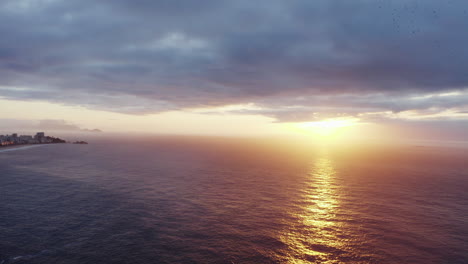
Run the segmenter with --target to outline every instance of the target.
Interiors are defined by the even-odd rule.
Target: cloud
[[[422,95],[417,93],[401,95],[398,94],[391,97],[381,93],[366,94],[358,95],[352,94],[307,96],[285,97],[278,99],[268,99],[260,100],[255,104],[245,105],[232,109],[228,107],[220,108],[206,109],[204,113],[215,113],[219,112],[239,114],[250,114],[263,115],[275,118],[279,122],[301,122],[341,117],[356,117],[364,121],[380,121],[388,119],[413,119],[417,118],[424,119],[438,119],[449,118],[461,120],[468,119],[468,91],[463,92],[439,93],[426,94]]]
[[[98,133],[102,132],[102,130],[98,129],[82,129],[81,131],[89,132]]]
[[[181,109],[252,103],[261,106],[265,110],[254,112],[275,117],[280,121],[309,119],[319,116],[389,111],[394,112],[429,109],[465,111],[467,106],[468,69],[468,34],[468,16],[466,3],[461,0],[446,2],[431,0],[361,1],[307,0],[213,1],[185,0],[181,1],[117,0],[112,1],[6,0],[0,3],[0,95],[5,98],[24,100],[39,100],[83,106],[96,109],[134,114],[144,114]],[[463,93],[461,97],[444,97],[438,95],[452,92]]]
[[[72,123],[70,123],[64,120],[56,120],[51,119],[47,120],[40,120],[37,125],[37,128],[40,129],[50,131],[72,131],[93,132],[102,132],[101,130],[97,129],[89,129],[81,128],[77,125]]]
[[[0,119],[0,130],[6,132],[4,133],[9,133],[25,131],[47,131],[70,132],[91,132],[96,133],[103,132],[99,129],[90,129],[82,128],[77,125],[64,120],[56,120],[52,119],[42,120],[24,120],[4,119]]]

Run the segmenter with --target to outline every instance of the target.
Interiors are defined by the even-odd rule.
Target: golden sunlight
[[[297,203],[301,205],[300,211],[295,213],[294,217],[298,219],[299,223],[294,226],[279,238],[290,247],[287,258],[284,262],[293,264],[312,263],[336,263],[332,253],[333,251],[338,250],[346,246],[344,242],[340,237],[344,233],[342,223],[336,222],[336,217],[340,204],[340,192],[336,177],[336,172],[332,161],[328,156],[327,152],[323,150],[322,155],[313,165],[309,174],[310,177],[306,178],[301,198]]]
[[[320,121],[303,123],[299,124],[299,128],[310,131],[324,137],[329,137],[335,135],[340,132],[344,130],[344,128],[352,126],[357,124],[358,118],[348,118],[346,119],[331,119]]]
[[[335,140],[342,137],[346,132],[351,130],[350,128],[360,124],[358,118],[338,118],[334,119],[328,119],[320,121],[309,122],[301,123],[290,123],[285,125],[290,131],[298,133],[309,137],[311,136],[318,139],[322,141],[326,141]]]

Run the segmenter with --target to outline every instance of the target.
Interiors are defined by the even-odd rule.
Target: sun
[[[307,130],[310,130],[320,135],[325,136],[329,136],[334,134],[342,130],[347,127],[351,126],[356,125],[357,119],[330,119],[326,120],[313,122],[308,122],[299,124],[300,127]]]
[[[333,119],[327,119],[319,121],[308,122],[291,124],[294,131],[298,132],[301,134],[314,137],[323,141],[335,140],[344,135],[349,128],[358,124],[359,124],[359,119],[355,118],[335,118]]]

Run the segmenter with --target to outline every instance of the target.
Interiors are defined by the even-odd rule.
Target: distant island
[[[34,136],[26,135],[22,135],[18,136],[18,134],[14,133],[10,135],[0,135],[0,147],[12,146],[19,145],[44,144],[49,144],[68,143],[64,140],[56,137],[46,136],[44,132],[39,132]],[[88,144],[87,142],[83,141],[76,141],[75,144]]]
[[[89,144],[87,142],[83,141],[77,141],[73,142],[73,144]]]

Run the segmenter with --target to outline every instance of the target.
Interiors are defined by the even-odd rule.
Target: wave
[[[15,263],[18,261],[23,260],[30,260],[37,257],[43,256],[52,255],[58,252],[61,249],[45,249],[35,254],[23,255],[11,257],[7,257],[6,259],[1,259],[0,257],[0,264],[4,264]],[[77,242],[72,242],[64,245],[62,250],[66,248],[75,247],[80,245],[83,243]]]
[[[47,250],[47,249],[39,252],[39,253],[27,255],[21,256],[17,256],[6,259],[0,261],[0,264],[15,263],[16,261],[23,260],[28,260],[32,259],[36,257],[53,254],[55,252],[52,250]]]

